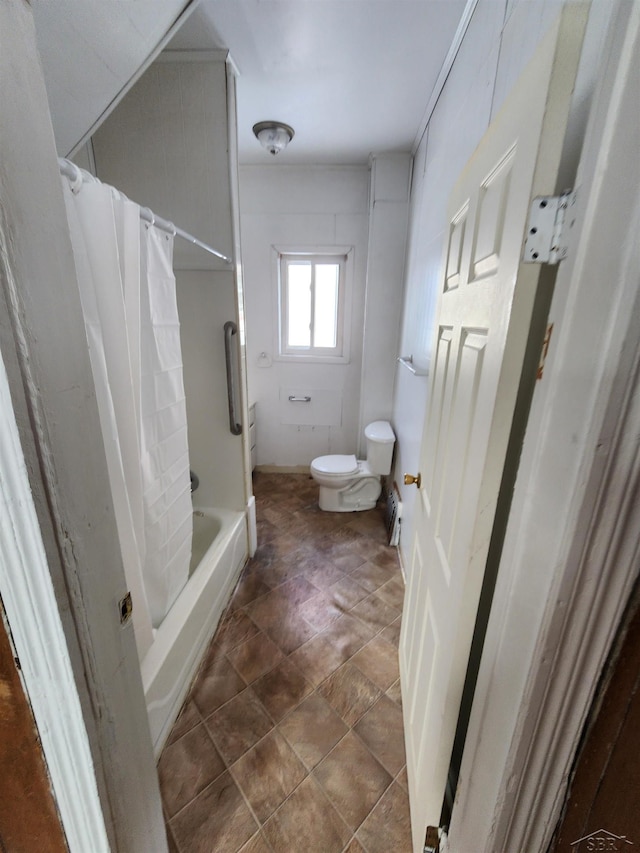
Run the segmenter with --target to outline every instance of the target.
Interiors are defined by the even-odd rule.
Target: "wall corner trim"
[[[464,38],[479,0],[468,0],[464,9],[450,47],[438,76],[417,131],[411,151],[415,155],[447,79]]]

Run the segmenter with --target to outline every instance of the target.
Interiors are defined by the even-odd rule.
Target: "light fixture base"
[[[274,156],[286,147],[295,135],[293,128],[285,123],[273,121],[264,121],[256,123],[253,127],[253,133],[265,149]]]

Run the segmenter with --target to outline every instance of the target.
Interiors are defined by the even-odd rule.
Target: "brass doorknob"
[[[419,490],[421,486],[421,475],[419,472],[416,476],[409,474],[404,473],[404,485],[410,485],[415,484]]]

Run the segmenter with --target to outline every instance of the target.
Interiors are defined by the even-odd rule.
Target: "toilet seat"
[[[349,477],[357,474],[359,469],[358,462],[355,455],[344,455],[337,454],[318,457],[312,461],[312,469],[325,477],[330,477],[340,478]]]

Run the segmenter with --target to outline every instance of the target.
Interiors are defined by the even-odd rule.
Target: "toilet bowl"
[[[329,455],[318,457],[311,462],[310,474],[319,486],[319,505],[321,510],[336,512],[350,512],[372,509],[376,504],[382,490],[381,475],[390,474],[395,436],[389,423],[385,421],[376,421],[365,428],[365,436],[367,443],[367,460],[357,460],[355,455]]]

